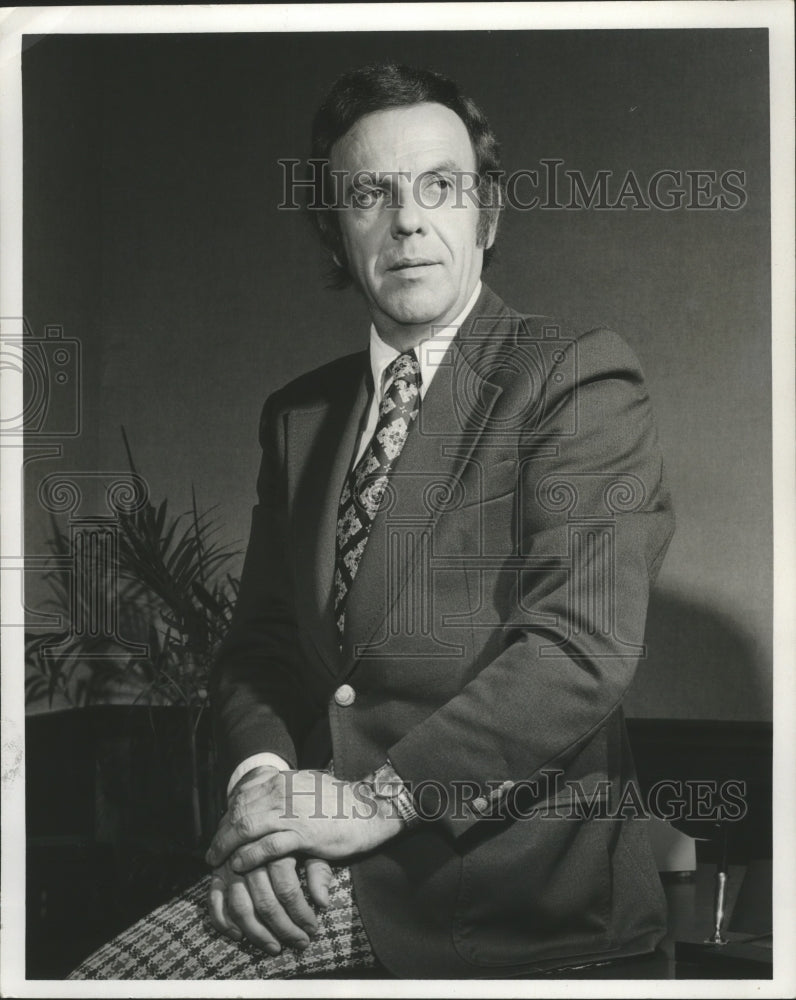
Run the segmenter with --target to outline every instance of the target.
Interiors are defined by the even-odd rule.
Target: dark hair
[[[481,207],[477,235],[480,243],[485,243],[492,228],[496,226],[502,202],[502,174],[497,140],[485,116],[472,99],[464,95],[456,83],[438,73],[393,63],[383,63],[351,71],[338,78],[314,118],[312,129],[312,158],[323,163],[320,175],[316,174],[313,205],[324,205],[322,191],[331,191],[329,162],[332,146],[363,117],[372,112],[424,103],[438,103],[455,112],[466,126],[475,154],[478,183],[475,194]],[[324,245],[333,257],[332,285],[341,288],[351,284],[336,211],[323,206],[310,213]],[[484,268],[488,264],[493,252],[493,247],[484,251]]]

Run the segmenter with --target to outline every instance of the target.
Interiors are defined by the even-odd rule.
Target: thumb
[[[307,858],[305,862],[305,870],[309,894],[312,901],[323,909],[327,909],[329,905],[329,889],[333,879],[332,869],[325,860],[313,858]]]

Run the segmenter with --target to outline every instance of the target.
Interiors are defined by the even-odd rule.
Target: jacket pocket
[[[611,822],[557,815],[551,814],[515,819],[490,831],[488,819],[479,824],[479,842],[465,850],[454,930],[454,945],[464,959],[478,966],[528,965],[558,958],[586,954],[610,948],[609,933],[611,894],[609,848]]]

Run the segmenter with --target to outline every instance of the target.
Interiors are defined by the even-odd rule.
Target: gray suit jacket
[[[333,754],[337,776],[354,780],[390,758],[430,820],[352,863],[356,901],[377,957],[397,976],[492,977],[651,950],[663,934],[666,908],[642,821],[616,813],[635,777],[620,706],[642,652],[648,593],[674,529],[647,392],[637,361],[620,337],[602,328],[573,338],[554,321],[517,315],[487,287],[444,356],[391,480],[390,509],[379,513],[349,596],[344,649],[337,648],[332,602],[336,518],[341,487],[354,453],[369,392],[368,352],[346,357],[302,377],[268,398],[260,427],[263,456],[251,534],[234,622],[217,662],[212,694],[225,779],[240,759],[270,749],[297,766],[322,767]],[[344,683],[352,689],[354,701],[334,697]]]

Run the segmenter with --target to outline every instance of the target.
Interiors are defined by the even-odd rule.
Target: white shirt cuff
[[[250,756],[242,761],[234,770],[229,780],[227,787],[227,798],[233,789],[244,775],[255,768],[262,766],[271,766],[275,767],[279,770],[289,770],[290,766],[282,757],[274,753],[268,752],[262,752]]]

